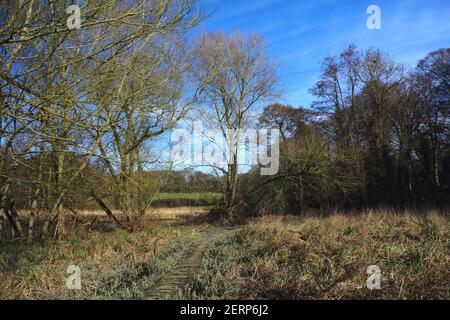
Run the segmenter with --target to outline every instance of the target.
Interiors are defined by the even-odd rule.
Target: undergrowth
[[[182,298],[193,299],[373,299],[450,299],[450,293],[450,225],[448,219],[436,216],[422,217],[386,215],[378,213],[355,217],[348,217],[337,215],[324,219],[312,218],[289,218],[267,217],[244,227],[240,230],[216,243],[205,255],[201,271],[193,277],[185,288]],[[382,273],[382,290],[369,290],[366,284],[368,277],[367,268],[373,265],[380,266]]]

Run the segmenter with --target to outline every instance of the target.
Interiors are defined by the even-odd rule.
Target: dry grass
[[[192,278],[179,298],[278,299],[450,299],[450,220],[436,213],[420,216],[409,213],[398,215],[393,212],[368,211],[361,214],[350,216],[336,213],[328,217],[282,217],[268,216],[234,229],[222,229],[223,237],[208,250],[199,273]],[[135,299],[143,297],[145,289],[151,287],[177,265],[195,237],[208,236],[204,216],[205,208],[157,209],[138,220],[134,232],[119,231],[101,232],[102,228],[81,229],[62,241],[51,240],[29,243],[24,241],[2,242],[0,246],[0,299],[67,299],[80,298]],[[68,265],[79,265],[82,271],[82,290],[78,292],[68,291],[66,287],[67,269]],[[371,291],[366,288],[367,266],[378,265],[382,271],[382,291]],[[103,213],[90,211],[78,213],[89,221],[93,219],[101,226],[107,219]],[[154,221],[184,219],[196,221],[181,228],[159,224]]]
[[[145,263],[151,267],[153,261],[162,265],[161,260],[169,258],[166,253],[159,257],[160,253],[178,241],[184,243],[186,238],[196,234],[201,228],[192,228],[182,231],[157,225],[150,219],[146,224],[141,223],[138,231],[131,233],[118,230],[106,233],[95,231],[83,235],[75,234],[59,241],[51,240],[29,243],[24,241],[4,242],[0,244],[0,299],[42,299],[81,298],[90,297],[105,280],[112,277],[120,277]],[[78,292],[71,292],[66,287],[66,280],[69,275],[66,272],[68,265],[76,265],[81,268],[82,278],[82,290]],[[116,292],[114,297],[122,297],[121,292]],[[183,247],[179,245],[176,249],[182,253]],[[134,274],[135,278],[144,277],[144,275]]]
[[[167,208],[152,208],[147,211],[144,217],[147,220],[152,220],[156,221],[161,220],[176,220],[181,218],[197,216],[202,215],[208,213],[209,207],[195,207],[183,206],[185,207]],[[76,216],[89,219],[100,218],[104,220],[109,220],[104,211],[100,210],[76,210]],[[125,220],[125,216],[122,211],[118,210],[112,210],[113,214],[120,220]],[[19,212],[19,216],[23,218],[28,218],[30,213],[28,210],[23,210]],[[73,217],[73,212],[68,215]]]
[[[196,298],[298,299],[450,299],[450,224],[448,219],[432,213],[423,218],[408,214],[400,216],[389,212],[368,212],[363,215],[351,217],[338,214],[325,218],[265,217],[244,227],[233,235],[220,242],[207,255],[202,272],[198,276],[194,277],[185,293],[185,297]],[[382,271],[382,290],[371,291],[366,288],[367,268],[372,265],[378,265]]]
[[[160,220],[174,220],[186,218],[196,217],[204,215],[208,213],[208,207],[178,207],[176,208],[158,208],[153,209],[148,213],[153,219]]]

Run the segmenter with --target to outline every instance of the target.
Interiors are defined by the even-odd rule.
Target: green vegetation
[[[217,205],[222,198],[222,195],[218,193],[197,193],[159,193],[152,205],[156,207],[169,207],[192,206],[199,207]]]
[[[157,198],[157,200],[193,200],[195,201],[202,200],[219,201],[222,197],[222,195],[218,193],[160,193]]]

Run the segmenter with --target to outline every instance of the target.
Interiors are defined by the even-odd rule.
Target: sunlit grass
[[[161,277],[176,264],[178,259],[183,255],[190,238],[197,234],[197,228],[186,229],[183,233],[172,228],[153,226],[140,231],[129,233],[125,231],[117,231],[109,233],[89,233],[85,237],[71,236],[61,241],[50,240],[39,242],[28,243],[24,241],[18,241],[10,243],[2,243],[0,247],[0,299],[55,299],[78,298],[140,298],[144,293],[145,287]],[[69,265],[77,265],[81,268],[82,289],[78,291],[69,291],[66,286],[66,280],[69,275],[66,271]],[[116,283],[116,279],[120,279],[120,283]]]
[[[427,217],[401,216],[377,212],[372,212],[363,216],[351,217],[337,214],[328,218],[295,218],[265,217],[245,227],[217,243],[206,255],[201,272],[192,278],[184,293],[184,298],[248,299],[450,299],[450,224],[448,219],[433,215]],[[372,265],[378,265],[382,271],[382,290],[367,290],[366,282],[368,277],[367,268]]]

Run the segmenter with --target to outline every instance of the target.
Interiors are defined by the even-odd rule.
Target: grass
[[[88,293],[87,298],[92,299],[112,299],[116,300],[137,299],[143,299],[150,294],[152,289],[174,269],[185,255],[187,250],[190,246],[190,243],[199,236],[191,234],[187,236],[178,236],[175,241],[165,248],[157,255],[152,259],[139,262],[129,262],[122,265],[113,273],[108,275],[101,280],[99,286],[95,288]]]
[[[195,201],[202,200],[220,200],[222,197],[222,195],[218,193],[160,193],[157,198],[157,200],[191,200]]]
[[[166,227],[152,225],[140,231],[130,233],[123,231],[117,231],[109,233],[92,232],[83,237],[72,236],[62,241],[51,240],[29,244],[25,241],[7,242],[2,243],[0,247],[0,299],[76,299],[80,298],[99,299],[134,299],[143,297],[146,289],[166,274],[181,258],[189,243],[194,238],[201,228],[195,227],[178,230]],[[82,289],[78,291],[70,291],[66,288],[67,270],[68,265],[77,265],[81,268]]]
[[[447,218],[433,214],[427,216],[399,215],[389,212],[369,212],[356,216],[333,215],[325,218],[309,217],[264,217],[233,229],[209,226],[202,218],[184,226],[161,225],[154,222],[155,217],[163,220],[173,215],[202,217],[203,210],[182,208],[178,209],[159,209],[152,215],[146,215],[133,233],[118,230],[104,233],[99,227],[83,233],[75,233],[61,241],[50,240],[30,243],[18,241],[0,243],[0,299],[141,299],[174,269],[188,252],[191,243],[203,236],[210,240],[212,228],[218,235],[205,254],[200,268],[175,298],[180,299],[450,299],[450,222]],[[66,288],[67,268],[70,264],[81,267],[82,290],[70,291]],[[380,266],[382,274],[382,289],[372,291],[366,288],[367,268],[372,265]]]
[[[190,218],[202,216],[207,214],[210,207],[178,207],[174,208],[153,208],[147,213],[150,218],[156,221],[165,220],[177,220],[186,218]]]
[[[153,202],[152,205],[159,208],[162,207],[169,207],[174,208],[178,207],[187,206],[203,207],[216,205],[222,198],[222,195],[217,193],[160,193]]]
[[[181,298],[201,299],[450,299],[450,220],[438,216],[420,217],[377,213],[370,213],[364,216],[352,217],[337,215],[327,218],[289,218],[267,217],[254,222],[218,241],[207,253],[204,259],[202,270],[190,280]],[[372,265],[380,266],[382,273],[382,289],[373,291],[367,289],[366,282],[368,277],[367,268]]]

